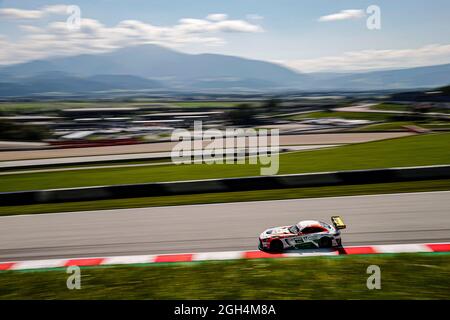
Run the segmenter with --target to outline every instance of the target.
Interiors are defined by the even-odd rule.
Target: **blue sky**
[[[187,53],[219,53],[277,62],[301,71],[339,71],[399,68],[440,63],[450,63],[450,20],[448,16],[450,1],[444,0],[423,1],[413,0],[344,1],[330,0],[190,0],[138,0],[54,1],[0,0],[0,45],[7,50],[0,54],[0,64],[7,64],[45,57],[52,54],[76,54],[82,52],[94,53],[135,44],[152,43],[168,46]],[[68,14],[60,8],[51,13],[41,14],[45,7],[61,5],[78,5],[81,11],[81,30],[67,32],[63,30]],[[369,30],[366,26],[366,7],[377,4],[381,11],[381,30]],[[343,10],[360,10],[358,14],[341,20],[319,21],[320,17],[339,13]],[[221,14],[210,19],[205,17],[212,14]],[[21,9],[13,12],[6,9]]]

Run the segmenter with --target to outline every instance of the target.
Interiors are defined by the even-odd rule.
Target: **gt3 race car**
[[[279,252],[285,249],[316,248],[328,248],[341,246],[341,239],[340,230],[347,228],[340,216],[331,216],[332,225],[320,221],[310,220],[301,221],[295,225],[278,227],[268,229],[259,235],[259,249],[265,251]]]

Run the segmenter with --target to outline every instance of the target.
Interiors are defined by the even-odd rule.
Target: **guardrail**
[[[332,186],[398,182],[438,179],[450,179],[450,165],[441,165],[439,166],[432,166],[359,170],[314,173],[270,176],[263,176],[185,181],[161,182],[138,184],[99,186],[88,187],[10,192],[0,193],[0,206],[37,204],[79,201],[84,201],[159,196],[205,193],[261,190],[308,187]]]

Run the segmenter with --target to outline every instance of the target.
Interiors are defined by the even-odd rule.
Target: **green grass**
[[[26,112],[49,111],[54,111],[69,108],[89,107],[96,106],[96,102],[35,102],[4,102],[0,104],[0,112]]]
[[[450,133],[419,135],[403,138],[350,145],[334,148],[313,151],[289,153],[280,155],[280,167],[279,174],[286,174],[342,170],[378,168],[402,166],[412,166],[446,164],[450,164]],[[89,170],[24,174],[1,176],[0,191],[10,191],[104,185],[138,183],[161,181],[170,181],[232,177],[253,176],[260,175],[260,165],[241,164],[229,165],[218,165],[196,164],[193,165],[166,165],[150,167],[138,167],[107,169],[95,169]]]
[[[370,108],[376,110],[399,111],[413,111],[413,106],[411,105],[407,105],[391,103],[382,103],[372,107]],[[446,113],[450,113],[450,110],[446,108],[435,107],[431,107],[430,112]]]
[[[447,122],[443,121],[425,121],[427,122],[421,121],[400,121],[396,122],[389,122],[373,124],[348,130],[354,132],[361,132],[384,131],[391,131],[389,130],[398,131],[406,131],[405,126],[417,126],[422,127],[428,129],[450,129],[450,121]]]
[[[371,107],[371,109],[378,110],[397,111],[411,111],[412,107],[413,106],[407,105],[398,104],[386,103],[382,103]]]
[[[373,124],[361,127],[357,127],[348,131],[357,132],[363,132],[382,131],[388,131],[392,130],[399,131],[405,131],[407,130],[403,127],[405,126],[412,125],[418,125],[413,122],[401,121],[397,121],[399,122],[388,122]]]
[[[110,166],[115,165],[120,166],[140,164],[146,165],[147,164],[170,163],[172,159],[168,158],[155,158],[157,159],[137,160],[127,160],[105,161],[86,163],[87,162],[76,164],[56,164],[35,166],[31,166],[15,168],[0,168],[0,173],[34,170],[62,169],[66,169],[67,170],[80,168],[93,167]],[[0,177],[1,180],[1,174]]]
[[[123,199],[93,201],[71,202],[47,204],[16,206],[0,206],[0,216],[30,214],[83,211],[94,210],[111,209],[182,205],[205,204],[231,202],[254,201],[309,198],[374,194],[417,192],[444,191],[450,190],[450,179],[446,180],[437,180],[391,183],[343,186],[287,189],[238,192],[214,193],[157,197],[150,197]]]
[[[231,101],[233,102],[227,101],[191,101],[187,102],[175,102],[171,104],[173,104],[181,107],[196,108],[208,108],[219,107],[217,108],[224,107],[233,107],[239,104],[244,103],[248,103],[253,104],[253,102],[237,101]]]
[[[67,108],[101,107],[126,107],[137,106],[135,107],[143,106],[148,107],[149,105],[154,103],[158,104],[161,102],[149,100],[147,101],[130,101],[126,102],[120,101],[87,101],[83,102],[69,101],[55,101],[41,102],[37,101],[33,102],[0,102],[0,112],[35,112],[42,111],[44,112],[61,110]],[[245,102],[237,101],[188,101],[186,102],[164,102],[170,105],[189,108],[231,107]]]
[[[304,120],[310,118],[316,119],[323,118],[340,118],[352,120],[363,120],[382,121],[386,121],[391,119],[393,115],[386,113],[387,114],[381,113],[355,112],[326,111],[317,111],[319,112],[314,112],[297,115],[291,117],[292,120]]]
[[[428,122],[421,124],[419,123],[417,124],[425,128],[437,130],[435,129],[442,129],[449,130],[450,128],[450,121],[430,121],[432,122]]]
[[[22,272],[14,271],[0,272],[0,299],[233,299],[382,299],[450,299],[450,254],[411,254],[326,257],[283,259],[247,260],[164,265],[91,268],[81,268],[81,290],[67,290],[66,283],[68,275],[64,270]],[[366,268],[371,265],[378,265],[381,271],[381,290],[369,290],[366,285],[369,275]]]

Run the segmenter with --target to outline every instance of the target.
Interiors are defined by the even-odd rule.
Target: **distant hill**
[[[344,75],[340,76],[334,76],[330,81],[323,79],[318,85],[331,88],[358,89],[376,89],[380,90],[389,89],[419,88],[424,87],[435,87],[450,84],[450,63],[444,65],[440,65],[402,69],[397,70],[377,71]]]
[[[88,77],[81,77],[75,76],[61,72],[48,72],[46,73],[39,73],[33,76],[10,79],[11,82],[0,82],[0,96],[11,96],[32,95],[44,93],[56,93],[67,94],[117,90],[126,90],[159,89],[164,87],[159,81],[146,79],[134,76],[124,75],[100,75]]]
[[[144,45],[120,49],[109,53],[84,55],[33,61],[0,69],[1,73],[13,76],[32,76],[38,73],[53,71],[59,71],[83,77],[94,76],[99,74],[108,75],[130,75],[147,78],[183,81],[199,81],[213,78],[243,78],[267,80],[275,82],[300,81],[305,77],[287,68],[272,63],[230,56],[214,54],[200,54],[196,55],[182,53],[155,45]]]
[[[412,91],[400,92],[396,93],[391,96],[390,100],[397,101],[404,101],[427,102],[450,102],[450,86],[443,87],[429,90]]]
[[[187,54],[155,45],[143,45],[125,48],[111,52],[99,54],[86,54],[68,57],[51,58],[23,63],[0,68],[0,96],[22,96],[56,92],[71,93],[88,93],[120,90],[129,91],[153,90],[197,92],[219,92],[252,91],[271,92],[283,90],[302,90],[306,91],[317,90],[378,90],[438,87],[450,84],[450,64],[397,70],[379,71],[341,74],[337,73],[318,73],[302,74],[280,65],[268,62],[216,54]]]

